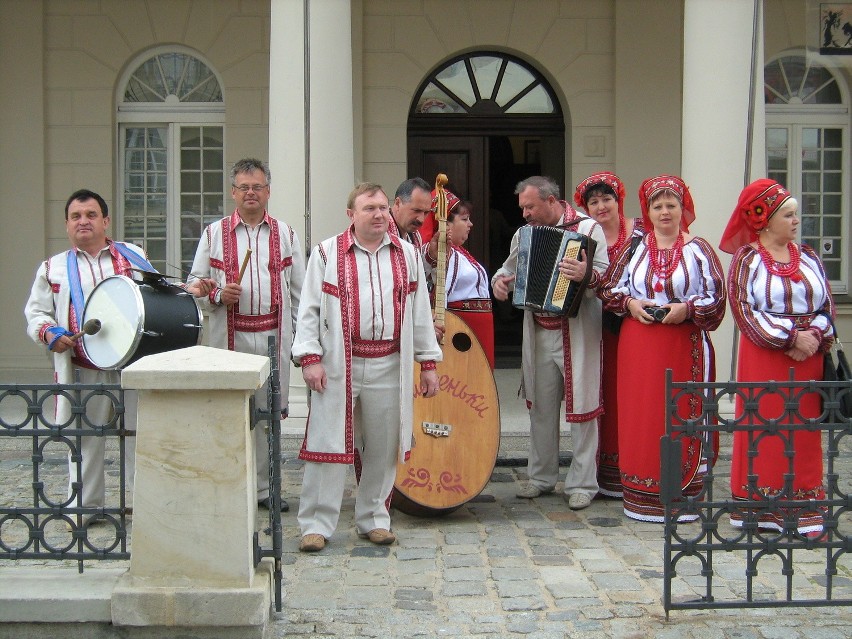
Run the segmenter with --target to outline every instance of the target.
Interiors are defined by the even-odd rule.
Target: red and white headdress
[[[647,179],[639,187],[639,199],[645,228],[649,231],[654,228],[649,216],[650,203],[659,192],[667,190],[672,192],[681,203],[683,211],[680,224],[682,231],[686,232],[696,217],[694,203],[688,188],[683,180],[676,176],[664,174]]]
[[[579,183],[576,188],[574,196],[574,202],[580,207],[587,211],[586,206],[586,193],[592,188],[602,184],[608,186],[615,192],[618,202],[618,212],[620,220],[624,218],[624,209],[625,189],[623,183],[618,176],[610,172],[601,172],[592,175]]]
[[[438,221],[436,217],[437,197],[436,189],[431,190],[432,200],[432,208],[425,218],[420,230],[421,239],[425,245],[438,230]],[[445,188],[444,190],[447,201],[447,218],[448,220],[461,201],[460,198]]]
[[[719,246],[721,250],[732,254],[740,247],[756,240],[758,232],[765,228],[773,214],[777,211],[788,201],[793,198],[784,186],[773,180],[766,178],[761,178],[751,183],[742,190],[737,203],[721,239]]]

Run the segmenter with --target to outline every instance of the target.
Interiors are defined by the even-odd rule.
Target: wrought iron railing
[[[282,402],[276,339],[270,336],[268,350],[270,362],[270,372],[267,382],[267,404],[263,407],[252,407],[252,428],[260,428],[265,421],[267,428],[267,438],[270,459],[269,470],[269,495],[270,499],[269,518],[269,527],[263,531],[271,537],[272,548],[261,547],[259,534],[255,533],[255,567],[264,557],[273,558],[274,602],[276,611],[282,612],[282,571],[283,537],[281,518],[281,434],[280,425],[282,413]]]
[[[840,413],[840,397],[852,391],[849,383],[788,380],[759,383],[716,382],[712,383],[674,382],[670,371],[666,372],[667,433],[661,440],[661,498],[666,510],[663,602],[667,617],[670,610],[687,609],[852,605],[852,588],[849,577],[852,550],[852,420]],[[821,440],[824,489],[806,497],[793,487],[797,439],[818,431]],[[708,464],[700,493],[692,498],[683,496],[681,460],[683,437],[701,438]],[[756,464],[760,443],[775,438],[786,459],[787,469],[782,468],[783,486],[773,491],[759,485]],[[722,441],[721,450],[728,451],[735,432],[745,433],[746,497],[733,498],[730,484],[731,456],[726,452],[713,464],[714,443]],[[782,411],[774,415],[760,415],[761,400],[773,395],[781,398]],[[807,417],[798,412],[803,401],[816,398],[823,409],[819,416]],[[689,418],[682,418],[678,411],[678,403],[698,406]],[[729,414],[738,397],[742,408],[737,418]],[[724,574],[724,586],[714,587],[714,576]]]
[[[9,471],[4,472],[0,494],[0,559],[43,559],[76,561],[81,573],[84,560],[129,559],[127,521],[130,510],[127,504],[127,437],[136,434],[125,428],[124,392],[118,384],[71,384],[0,385],[0,461]],[[83,506],[81,457],[84,443],[101,437],[105,450],[105,505],[100,508]],[[110,404],[110,418],[105,424],[93,423],[88,417],[88,406],[105,398]],[[56,402],[67,402],[70,408],[68,419],[62,423],[55,422]],[[29,466],[29,471],[12,472],[13,468]]]
[[[129,483],[132,465],[133,431],[125,428],[125,392],[118,384],[70,384],[0,385],[0,553],[0,560],[75,560],[81,573],[87,560],[126,560],[130,558],[129,517],[133,510],[126,501],[132,493]],[[251,409],[252,428],[267,426],[270,461],[270,493],[269,526],[263,532],[271,537],[272,548],[261,547],[259,534],[255,534],[255,565],[267,556],[274,560],[275,609],[281,612],[282,562],[283,544],[280,506],[281,494],[281,448],[280,439],[281,397],[276,343],[271,337],[269,348],[271,366],[267,386],[267,405]],[[99,508],[82,506],[82,471],[79,463],[84,440],[101,437],[105,442],[105,506]],[[87,404],[105,396],[111,404],[111,416],[105,425],[94,423],[87,415]],[[55,423],[56,401],[68,401],[70,418],[63,423]]]

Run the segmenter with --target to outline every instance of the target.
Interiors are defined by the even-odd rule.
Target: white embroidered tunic
[[[400,357],[399,397],[400,401],[400,421],[395,426],[400,432],[400,461],[406,460],[411,448],[413,408],[414,361],[428,367],[441,360],[442,354],[435,337],[425,278],[419,253],[408,243],[388,234],[379,248],[374,253],[357,246],[351,227],[341,235],[325,240],[313,250],[309,260],[301,299],[292,359],[305,365],[311,361],[322,361],[330,384],[323,393],[313,393],[305,438],[300,455],[301,459],[315,462],[354,463],[353,399],[350,392],[353,341],[362,340],[374,345],[377,350],[397,347]]]

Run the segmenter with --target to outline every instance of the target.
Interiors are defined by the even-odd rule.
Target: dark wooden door
[[[459,137],[413,136],[409,138],[408,155],[408,163],[409,175],[421,177],[434,186],[436,176],[440,173],[446,174],[449,181],[447,187],[451,192],[463,199],[469,200],[473,205],[472,228],[466,247],[474,257],[485,265],[490,264],[491,260],[489,253],[489,227],[487,181],[486,150],[487,138],[480,136]]]

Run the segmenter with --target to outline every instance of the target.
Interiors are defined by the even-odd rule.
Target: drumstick
[[[237,283],[240,284],[245,270],[248,264],[250,257],[252,253],[252,249],[248,248],[242,263],[238,276]]]
[[[84,335],[95,335],[102,327],[100,320],[94,318],[86,321],[83,326],[81,331],[70,336],[71,341],[75,341]]]

